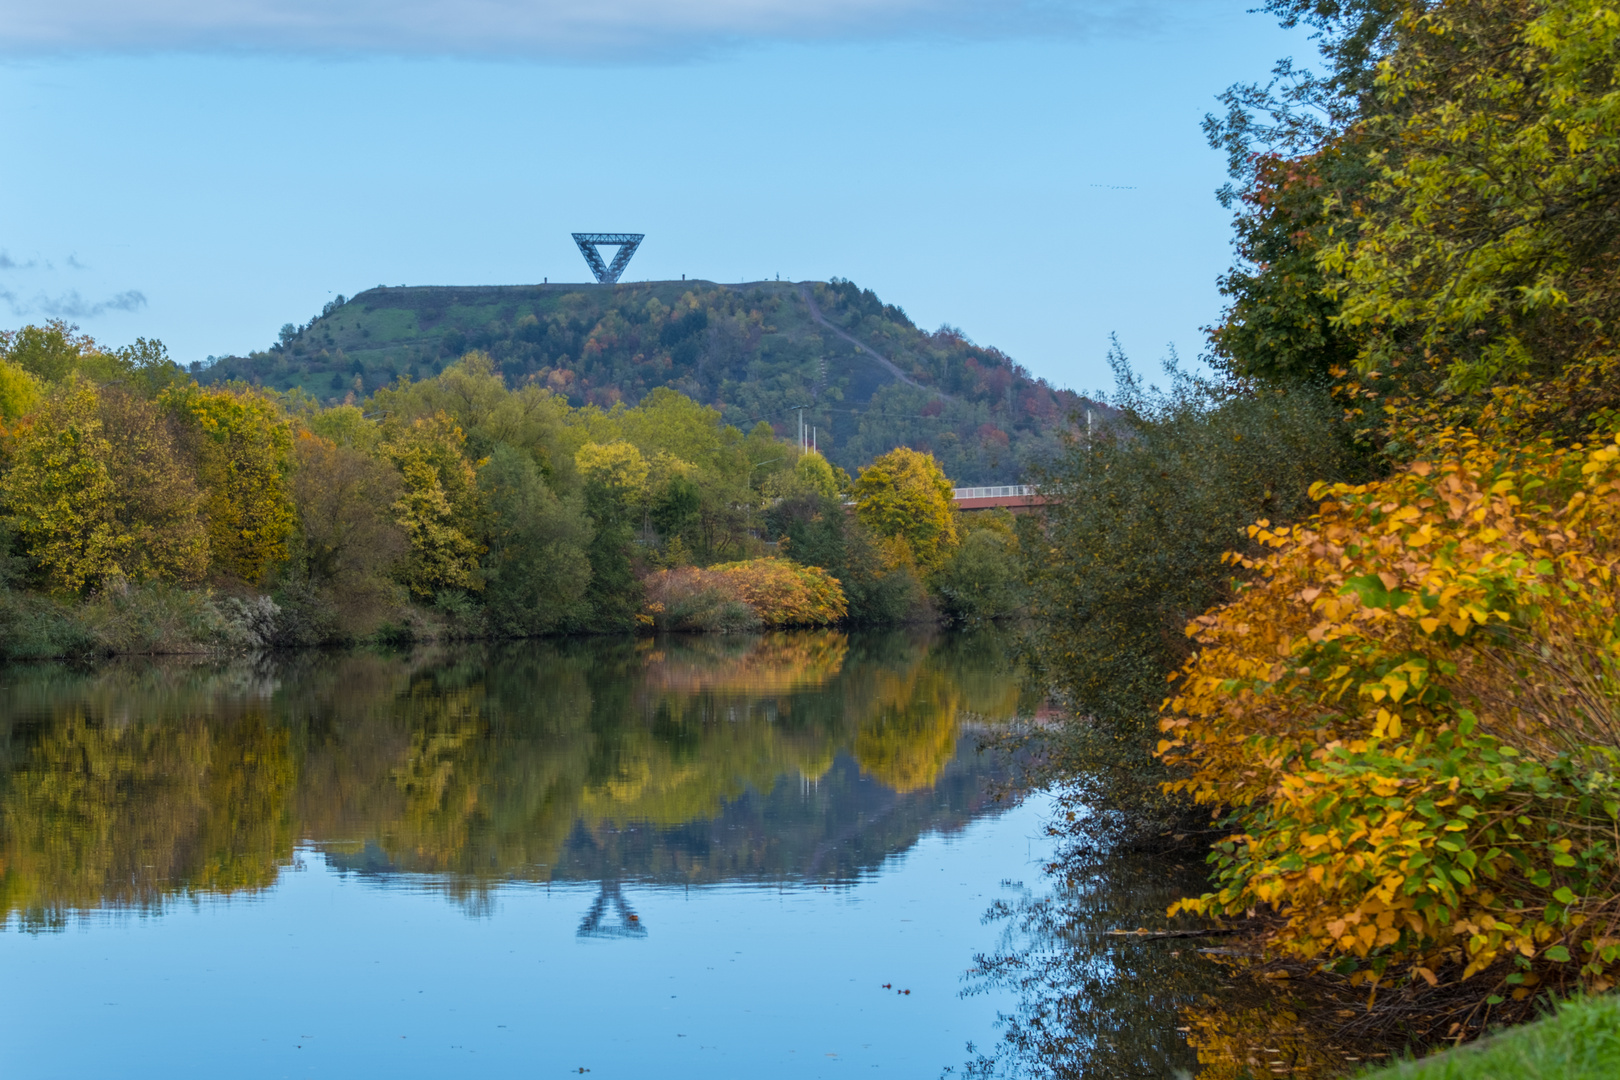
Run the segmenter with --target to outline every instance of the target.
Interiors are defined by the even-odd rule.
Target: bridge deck
[[[953,492],[956,508],[961,511],[972,511],[999,508],[1006,508],[1015,514],[1032,512],[1036,508],[1046,504],[1047,499],[1039,494],[1032,485],[999,485],[978,487],[956,488]],[[854,502],[845,502],[845,510],[852,513],[854,509]]]
[[[966,511],[999,508],[1005,508],[1015,513],[1028,512],[1045,503],[1045,498],[1039,495],[1032,485],[1001,485],[997,486],[967,487],[954,489],[955,506],[959,510]]]

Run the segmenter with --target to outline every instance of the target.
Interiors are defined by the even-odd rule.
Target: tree
[[[798,485],[829,499],[837,498],[848,483],[848,476],[833,466],[818,452],[812,451],[802,455],[794,465],[793,474]]]
[[[572,469],[571,453],[565,453],[563,426],[568,409],[566,400],[534,383],[509,390],[486,353],[472,351],[431,379],[379,389],[372,397],[377,408],[388,415],[410,420],[442,413],[451,418],[466,433],[468,450],[475,457],[488,456],[501,442],[531,453],[547,477],[571,477]]]
[[[76,368],[84,356],[100,352],[92,338],[77,333],[77,327],[60,320],[50,320],[44,327],[29,325],[15,331],[0,332],[0,358],[15,364],[43,382],[57,382],[67,378]]]
[[[411,555],[405,570],[405,582],[415,596],[427,598],[446,590],[476,590],[483,587],[476,562],[483,548],[474,537],[479,503],[475,469],[464,455],[465,434],[444,412],[395,425],[383,448],[400,471],[404,491],[394,505],[395,517],[410,541]]]
[[[186,471],[164,417],[148,403],[115,390],[100,391],[81,379],[69,378],[12,434],[11,467],[0,482],[10,522],[52,590],[79,594],[119,580],[197,580],[208,567],[207,537],[198,520],[199,496]]]
[[[701,540],[701,527],[704,491],[699,483],[687,474],[678,472],[671,475],[652,499],[649,509],[650,521],[666,545],[679,541],[681,549],[689,552],[699,547]]]
[[[866,527],[846,513],[841,500],[803,491],[777,501],[766,515],[771,530],[781,536],[781,543],[789,558],[803,566],[824,569],[840,582],[847,601],[847,620],[854,624],[885,625],[907,622],[926,612],[927,604],[923,588],[910,566],[887,565],[877,542]]]
[[[1192,619],[1229,595],[1233,580],[1222,556],[1243,544],[1245,527],[1257,519],[1296,520],[1312,510],[1309,486],[1318,479],[1363,476],[1367,463],[1356,453],[1335,404],[1309,389],[1247,391],[1179,376],[1167,393],[1143,386],[1117,351],[1111,355],[1118,384],[1119,419],[1071,448],[1036,480],[1047,499],[1043,522],[1024,537],[1025,578],[1030,582],[1030,613],[1037,631],[1026,636],[1024,651],[1030,666],[1064,702],[1072,717],[1055,740],[1052,761],[1093,809],[1092,826],[1152,837],[1183,809],[1159,790],[1167,774],[1150,760],[1165,682],[1191,649],[1183,630]]]
[[[407,547],[403,532],[392,516],[392,507],[403,491],[399,475],[387,462],[304,431],[294,439],[295,469],[291,478],[291,492],[301,525],[300,565],[310,579],[321,584],[375,576],[405,554]]]
[[[497,446],[478,478],[485,508],[488,551],[484,559],[485,601],[492,629],[503,635],[532,636],[555,632],[582,624],[588,611],[586,596],[592,575],[588,549],[593,533],[580,494],[561,499],[546,485],[532,456],[504,443]]]
[[[629,628],[640,605],[640,586],[632,566],[630,552],[635,522],[643,499],[649,468],[639,450],[628,442],[620,441],[606,444],[587,443],[576,453],[576,468],[584,486],[585,507],[594,529],[588,549],[592,574],[587,596],[597,623],[606,628]]]
[[[116,491],[113,511],[125,544],[120,560],[121,573],[133,581],[164,580],[195,582],[202,578],[211,563],[210,537],[201,516],[204,500],[183,451],[173,418],[147,399],[120,387],[111,386],[100,389],[98,411],[109,450],[108,469]]]
[[[852,489],[858,519],[880,538],[897,543],[899,554],[927,572],[937,568],[957,542],[953,486],[932,456],[902,446],[883,455],[861,471]]]
[[[1613,107],[1620,36],[1612,5],[1596,0],[1460,0],[1440,6],[1410,5],[1398,23],[1398,44],[1385,60],[1377,108],[1365,121],[1380,176],[1360,200],[1334,205],[1337,242],[1318,255],[1342,309],[1338,322],[1364,336],[1357,363],[1366,372],[1435,374],[1447,395],[1479,395],[1504,384],[1561,385],[1554,402],[1526,400],[1529,410],[1576,431],[1594,408],[1620,405],[1614,389],[1612,333],[1620,314],[1620,290],[1613,285],[1620,260],[1620,121]]]
[[[205,500],[210,544],[215,567],[245,582],[257,583],[289,556],[288,543],[296,531],[297,518],[287,483],[293,466],[291,423],[275,403],[254,391],[199,387],[193,383],[166,389],[158,400],[187,425]]]
[[[945,614],[957,623],[975,623],[1011,615],[1023,605],[1024,595],[1018,539],[1011,514],[1004,510],[975,512],[964,517],[962,541],[929,582]]]
[[[33,411],[39,404],[43,389],[42,382],[19,364],[0,358],[0,421],[9,422],[14,421]]]

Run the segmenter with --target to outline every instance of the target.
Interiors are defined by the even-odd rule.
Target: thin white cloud
[[[1141,30],[1160,22],[1171,9],[1195,9],[1197,0],[388,0],[34,0],[0,5],[0,52],[16,56],[113,52],[188,51],[260,51],[319,55],[376,54],[611,60],[675,59],[751,42],[853,40],[881,38],[1071,35]]]

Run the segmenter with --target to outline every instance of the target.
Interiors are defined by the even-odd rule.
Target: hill
[[[198,376],[203,382],[241,380],[277,389],[301,388],[322,401],[366,394],[401,377],[427,378],[470,350],[485,350],[511,385],[533,379],[567,396],[573,405],[633,405],[651,389],[665,385],[721,409],[727,421],[745,427],[764,419],[789,438],[797,429],[799,405],[827,457],[850,470],[901,444],[932,451],[958,484],[1013,482],[1028,464],[1056,453],[1062,429],[1082,399],[1039,380],[998,350],[976,345],[954,329],[923,332],[899,309],[849,282],[836,279],[829,283],[760,282],[738,285],[693,281],[593,285],[374,288],[345,301],[341,297],[305,326],[284,326],[280,341],[263,351],[222,358]]]

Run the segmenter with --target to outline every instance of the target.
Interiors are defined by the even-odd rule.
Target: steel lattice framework
[[[617,282],[645,234],[613,233],[573,233],[572,236],[599,283],[612,284]],[[597,249],[598,244],[617,245],[618,249],[611,263],[606,265]]]

